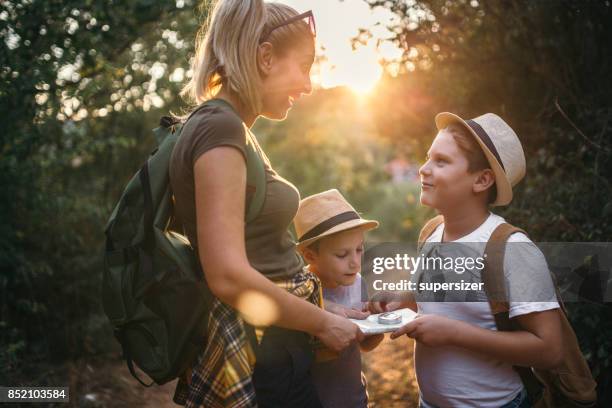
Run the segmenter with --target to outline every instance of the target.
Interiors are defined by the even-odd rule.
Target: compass
[[[378,323],[382,324],[391,325],[399,323],[401,323],[403,317],[399,314],[394,312],[385,312],[387,313],[383,313],[378,316]]]

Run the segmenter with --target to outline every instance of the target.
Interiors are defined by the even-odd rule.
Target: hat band
[[[315,237],[344,222],[356,219],[360,219],[360,216],[354,211],[346,211],[348,212],[341,213],[326,220],[320,223],[311,229],[306,233],[299,238],[298,242],[302,242]]]
[[[497,150],[491,139],[485,130],[476,122],[473,120],[469,119],[465,121],[472,129],[477,135],[484,143],[487,147],[493,154],[505,172],[505,167]]]

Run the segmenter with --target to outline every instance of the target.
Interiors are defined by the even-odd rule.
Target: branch
[[[576,131],[579,134],[592,146],[598,149],[605,151],[606,153],[610,153],[610,149],[604,147],[593,141],[584,134],[574,123],[563,110],[560,105],[558,101],[558,97],[556,97],[554,102],[557,109],[566,120]]]

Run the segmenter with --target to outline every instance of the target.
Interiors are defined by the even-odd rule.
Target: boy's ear
[[[495,182],[495,175],[491,169],[486,169],[481,171],[480,171],[474,181],[473,186],[473,193],[479,193],[485,191],[491,187]]]
[[[300,248],[300,253],[301,251],[303,257],[308,264],[311,264],[316,262],[317,258],[317,254],[313,249],[306,247],[302,247],[304,248]]]
[[[259,45],[257,55],[258,68],[260,72],[263,76],[269,75],[272,66],[273,58],[273,47],[271,43],[267,42],[263,42],[263,43]]]

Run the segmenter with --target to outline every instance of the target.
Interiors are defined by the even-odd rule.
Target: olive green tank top
[[[170,165],[170,183],[175,199],[175,213],[193,247],[197,249],[196,219],[194,177],[194,165],[197,159],[207,151],[220,146],[230,146],[240,151],[246,159],[246,141],[250,131],[230,107],[220,106],[205,106],[193,115],[185,124],[172,154]],[[299,192],[295,186],[275,172],[268,159],[263,152],[266,175],[266,192],[263,206],[258,216],[251,222],[245,225],[245,245],[248,259],[253,268],[273,280],[291,277],[303,268],[303,261],[296,251],[295,243],[288,229],[296,213],[300,199]],[[255,136],[251,134],[252,139],[256,141]]]

